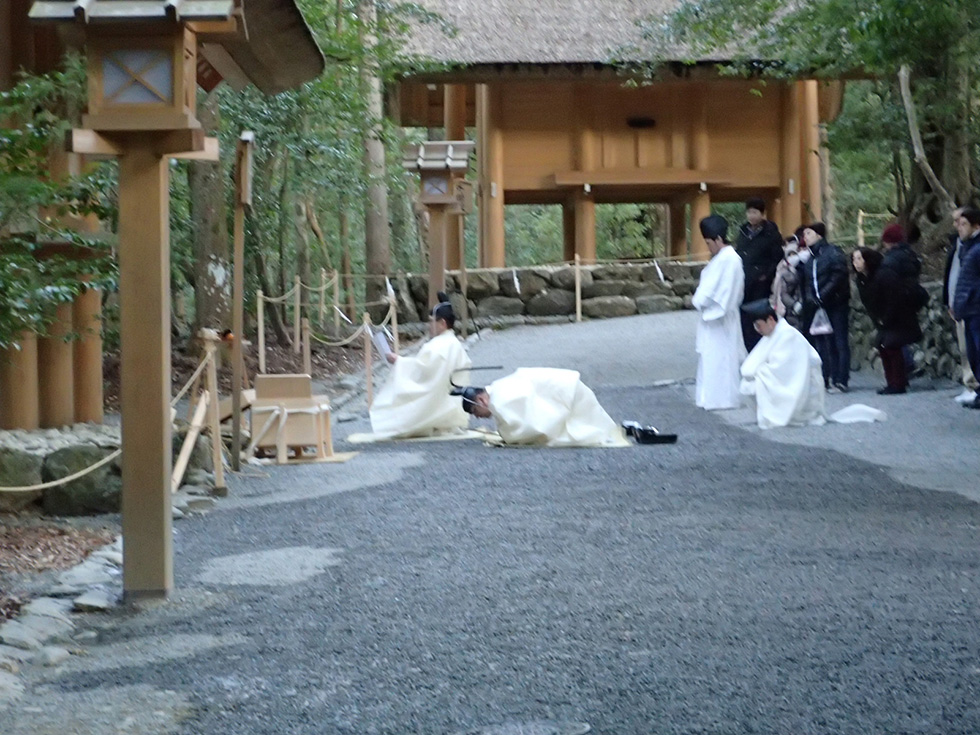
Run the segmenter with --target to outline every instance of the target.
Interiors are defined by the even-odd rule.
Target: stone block
[[[19,649],[33,651],[41,648],[43,642],[39,639],[35,631],[26,627],[21,623],[15,620],[10,620],[0,626],[0,642],[8,646]]]
[[[548,288],[550,281],[547,277],[528,269],[509,269],[498,272],[498,281],[501,295],[519,298],[526,303],[532,298]],[[517,281],[515,285],[515,272]]]
[[[524,303],[520,298],[496,295],[485,298],[478,303],[477,308],[481,317],[507,316],[511,316],[523,314],[525,308]]]
[[[620,296],[624,294],[626,286],[633,284],[631,282],[620,280],[596,280],[582,288],[582,295],[583,299],[590,299],[598,297]]]
[[[699,276],[704,264],[697,264],[674,261],[675,262],[662,263],[661,268],[667,280],[675,281],[680,280],[696,280]]]
[[[595,266],[591,268],[592,275],[595,280],[614,280],[627,281],[634,280],[639,281],[642,277],[642,268],[638,266],[634,266],[627,264],[605,264]]]
[[[688,279],[672,281],[671,288],[674,295],[682,297],[689,295],[693,295],[697,288],[697,281]]]
[[[476,270],[467,272],[467,297],[471,300],[478,302],[489,297],[497,294],[500,290],[499,276],[497,272],[489,270]]]
[[[122,481],[114,465],[110,464],[102,467],[80,478],[44,491],[43,500],[44,511],[48,514],[70,516],[120,512]],[[59,450],[47,456],[42,467],[42,479],[46,482],[62,479],[89,467],[110,454],[111,450],[88,444],[84,444]]]
[[[116,597],[102,588],[92,588],[75,599],[73,605],[73,609],[78,612],[105,612],[116,606]]]
[[[13,448],[0,448],[0,487],[21,487],[41,484],[43,457]],[[19,511],[32,504],[42,497],[43,491],[38,490],[33,492],[5,493],[0,493],[0,512],[10,513]]]
[[[574,292],[575,286],[575,267],[567,266],[554,270],[551,275],[551,284],[558,289]],[[581,268],[581,283],[583,288],[593,282],[593,276],[591,271],[587,268]]]
[[[637,311],[637,307],[634,301],[624,296],[604,296],[583,300],[582,305],[582,313],[589,318],[610,318],[634,315]]]
[[[650,314],[663,313],[682,309],[684,303],[682,299],[675,296],[657,295],[651,296],[642,296],[637,298],[635,303],[638,313],[643,314]]]
[[[531,299],[527,306],[527,313],[532,316],[558,316],[571,314],[575,312],[575,296],[573,292],[557,289],[553,289],[541,293]]]
[[[662,283],[658,280],[649,282],[629,282],[625,284],[623,291],[623,295],[633,299],[643,296],[660,295],[672,295],[673,293],[669,284]]]

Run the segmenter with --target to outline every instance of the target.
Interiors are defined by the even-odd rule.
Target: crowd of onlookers
[[[828,240],[825,224],[816,222],[802,226],[785,240],[774,223],[767,219],[765,201],[753,198],[746,201],[746,220],[739,229],[734,247],[741,257],[745,275],[744,304],[769,297],[777,315],[802,332],[820,354],[825,388],[830,392],[848,392],[851,355],[848,330],[851,292],[850,279],[853,275],[861,301],[878,330],[875,341],[887,384],[877,391],[882,395],[906,393],[909,379],[915,368],[910,347],[923,338],[918,316],[930,298],[920,283],[922,261],[908,243],[901,224],[888,224],[881,233],[879,248],[859,247],[848,256]],[[955,399],[967,407],[980,409],[977,387],[980,374],[980,210],[965,206],[952,212],[956,232],[951,234],[944,279],[943,302],[955,326],[961,354],[964,391]],[[750,317],[743,315],[742,331],[746,349],[750,352],[760,338]]]

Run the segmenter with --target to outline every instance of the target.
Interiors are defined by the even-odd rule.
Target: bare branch
[[[915,105],[912,96],[910,84],[910,70],[908,65],[902,65],[899,71],[899,79],[902,98],[907,118],[914,154],[914,159],[924,175],[933,191],[942,200],[947,210],[955,209],[957,205],[953,198],[937,177],[926,156],[920,130],[918,125]]]

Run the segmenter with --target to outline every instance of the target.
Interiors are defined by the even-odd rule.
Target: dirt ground
[[[14,617],[22,604],[26,603],[33,578],[60,571],[76,565],[95,549],[112,541],[118,532],[112,519],[55,519],[43,517],[34,510],[19,514],[0,514],[0,620]],[[342,348],[325,348],[314,350],[311,356],[314,379],[323,379],[356,372],[363,367],[363,351],[360,344]],[[120,364],[118,351],[104,356],[105,406],[107,413],[117,413],[119,409]],[[266,368],[269,373],[303,373],[302,356],[289,349],[270,344],[267,348]],[[199,356],[179,352],[174,354],[172,365],[174,395],[186,382],[198,366]],[[227,394],[231,389],[230,349],[222,349],[219,373],[220,392]],[[247,375],[254,376],[258,368],[257,355],[253,349],[245,355]]]

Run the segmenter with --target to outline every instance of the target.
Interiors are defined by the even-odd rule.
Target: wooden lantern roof
[[[251,82],[264,93],[272,95],[297,87],[319,75],[324,70],[324,58],[294,0],[34,0],[29,17],[36,22],[72,23],[91,28],[122,23],[145,26],[160,23],[184,23],[198,31],[202,54],[225,79],[237,89]],[[215,29],[206,23],[235,21],[230,29]]]

